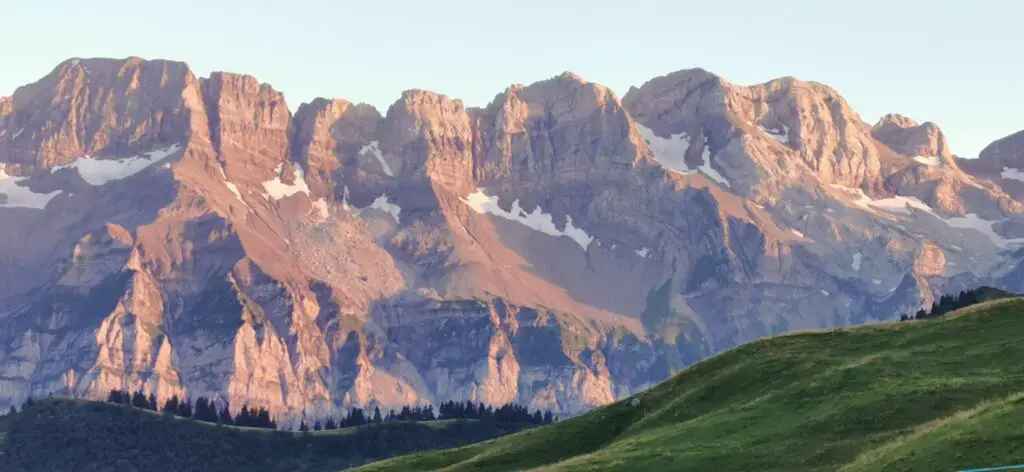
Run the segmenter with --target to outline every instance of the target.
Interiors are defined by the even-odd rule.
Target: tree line
[[[900,315],[899,320],[903,321],[920,320],[940,317],[953,311],[986,301],[1007,296],[1012,296],[1012,294],[989,287],[980,287],[966,291],[962,291],[958,294],[942,295],[939,300],[935,301],[929,310],[922,309],[913,314],[904,313]]]
[[[142,409],[218,424],[247,427],[273,429],[277,429],[277,424],[266,408],[251,408],[246,404],[236,413],[232,415],[230,403],[226,400],[220,409],[213,400],[200,396],[194,402],[190,399],[180,399],[175,395],[165,401],[162,406],[158,406],[157,400],[153,394],[147,395],[140,391],[132,393],[121,390],[113,390],[108,394],[107,402]]]
[[[436,412],[433,405],[417,406],[404,406],[396,412],[393,408],[383,415],[379,407],[375,407],[371,415],[367,415],[362,409],[352,408],[337,421],[331,416],[324,420],[314,420],[312,426],[300,420],[299,431],[305,432],[337,429],[374,423],[409,422],[461,419],[472,419],[497,423],[542,425],[551,423],[558,420],[550,410],[543,412],[536,410],[531,413],[527,407],[512,403],[508,403],[497,408],[482,403],[449,401],[440,404]]]
[[[508,403],[496,408],[483,403],[449,401],[440,404],[436,411],[433,405],[404,406],[398,411],[391,409],[384,415],[377,406],[370,415],[362,409],[353,407],[337,419],[333,417],[313,420],[311,425],[302,419],[297,429],[303,432],[329,430],[365,425],[371,423],[414,422],[461,419],[471,419],[496,423],[542,425],[551,423],[558,420],[551,411],[530,410],[522,405]],[[232,414],[230,403],[225,400],[219,409],[216,401],[200,396],[194,401],[173,396],[160,405],[153,394],[146,394],[141,391],[131,392],[116,389],[109,392],[106,402],[212,423],[227,425],[258,428],[277,429],[277,423],[266,408],[244,406],[236,413]]]

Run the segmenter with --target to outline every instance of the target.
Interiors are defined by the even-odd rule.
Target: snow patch
[[[1006,179],[1015,180],[1024,182],[1024,172],[1014,168],[1003,167],[1001,174],[1002,179]]]
[[[710,150],[705,142],[702,154],[703,163],[696,169],[690,169],[685,162],[685,153],[692,143],[690,137],[685,133],[674,134],[667,138],[658,137],[651,129],[639,124],[634,124],[643,139],[647,142],[656,162],[668,170],[684,174],[692,174],[695,170],[704,174],[708,177],[726,186],[731,184],[716,170],[710,164]]]
[[[16,130],[14,134],[12,135],[10,139],[13,140],[17,139],[24,131],[24,127],[20,129]]]
[[[571,238],[585,250],[593,240],[585,231],[573,225],[571,217],[567,215],[565,230],[560,230],[555,227],[552,215],[546,213],[538,206],[529,214],[519,206],[519,199],[514,201],[509,211],[501,210],[496,196],[488,196],[483,189],[479,189],[462,200],[474,211],[481,214],[486,213],[517,222],[537,231],[554,236],[565,236]]]
[[[395,177],[391,169],[385,160],[379,147],[379,141],[373,141],[366,145],[359,151],[359,155],[362,156],[368,152],[373,154],[381,165],[385,174],[391,177]]]
[[[941,162],[940,158],[936,156],[927,156],[929,157],[922,156],[918,156],[913,158],[913,160],[919,163],[930,166],[939,166]]]
[[[870,200],[868,204],[872,207],[877,208],[892,213],[898,213],[907,215],[911,214],[911,209],[917,209],[928,213],[935,214],[932,208],[915,197],[894,196],[895,197],[878,200]]]
[[[955,228],[972,229],[980,232],[991,240],[997,247],[1005,247],[1012,244],[1019,244],[1024,243],[1024,238],[1009,239],[1005,239],[997,234],[993,229],[994,221],[983,220],[974,213],[970,213],[962,217],[954,217],[945,220],[947,224]]]
[[[12,208],[16,207],[36,209],[45,209],[46,205],[55,197],[62,192],[59,190],[44,194],[35,193],[28,188],[18,183],[28,179],[27,177],[14,177],[7,174],[5,169],[6,165],[0,162],[0,194],[7,195],[6,202],[0,203],[0,207]]]
[[[113,181],[122,180],[137,174],[155,163],[164,159],[180,150],[182,145],[174,144],[169,147],[129,158],[100,160],[89,156],[85,156],[78,158],[70,164],[57,166],[50,169],[51,173],[64,169],[76,169],[84,181],[93,186],[101,186]]]
[[[353,208],[355,208],[350,205],[349,200],[349,190],[347,186],[346,184],[343,188],[343,192],[342,207],[347,210]]]
[[[928,213],[935,214],[933,209],[915,197],[896,196],[891,198],[877,200],[873,200],[864,193],[862,189],[856,188],[851,188],[835,184],[831,184],[832,188],[854,193],[857,197],[853,203],[858,206],[869,211],[874,210],[879,210],[908,215],[912,212],[907,208],[914,208],[919,209]]]
[[[647,142],[648,146],[657,162],[667,169],[682,173],[690,173],[692,172],[685,162],[684,156],[691,143],[690,139],[686,133],[681,133],[672,135],[668,138],[662,138],[657,136],[651,129],[639,124],[635,124],[636,128],[643,139]]]
[[[359,216],[364,210],[371,209],[382,211],[391,215],[396,223],[400,223],[399,215],[402,210],[401,207],[390,202],[385,192],[374,200],[368,207],[360,208],[350,204],[349,199],[349,191],[347,185],[343,189],[342,207],[352,212],[353,215]],[[314,203],[314,207],[319,210],[321,215],[325,219],[329,217],[329,213],[326,202],[322,199]]]
[[[239,201],[248,206],[248,204],[243,200],[240,192],[236,185],[233,183],[225,181],[225,186],[236,196]]]
[[[6,136],[7,132],[7,130],[5,129],[0,129],[0,138],[2,138]]]
[[[793,229],[789,230],[795,235],[801,238],[803,238],[805,237],[803,233],[797,230]]]
[[[309,188],[304,178],[302,170],[297,164],[292,163],[293,173],[293,184],[289,185],[281,181],[280,174],[284,164],[279,164],[275,170],[278,176],[271,180],[262,182],[267,195],[272,199],[277,200],[300,193],[310,194]]]
[[[853,255],[852,269],[856,271],[859,271],[861,266],[862,258],[862,253],[858,252]]]
[[[223,165],[219,165],[218,168],[220,174],[223,180],[224,185],[235,195],[239,202],[240,202],[248,208],[251,208],[243,199],[241,194],[236,184],[228,181]]]
[[[71,66],[77,66],[80,62],[80,60],[78,59],[74,59],[70,61]]]
[[[789,138],[789,127],[783,124],[781,129],[770,130],[761,125],[758,125],[759,129],[763,132],[777,141],[783,144],[788,144]]]
[[[877,209],[895,214],[911,215],[913,208],[922,211],[932,216],[953,228],[975,230],[986,236],[998,247],[1006,247],[1013,244],[1024,244],[1024,238],[1006,239],[1000,236],[993,230],[993,225],[997,222],[982,219],[973,213],[960,217],[943,218],[934,209],[915,197],[897,196],[879,200],[873,200],[865,195],[862,190],[833,185],[832,187],[841,188],[847,191],[856,191],[858,198],[854,203],[863,208],[869,210]],[[901,230],[906,228],[901,225],[897,225]]]
[[[385,193],[375,199],[368,208],[376,209],[387,213],[392,216],[396,223],[400,223],[399,216],[401,209],[398,205],[391,203],[388,199],[386,193]]]
[[[820,290],[820,291],[823,295],[828,296],[832,295],[827,291],[823,289]]]
[[[878,279],[872,279],[872,282],[876,285],[880,285],[882,281]]]
[[[710,162],[710,153],[709,146],[705,143],[702,155],[703,163],[699,166],[699,170],[714,180],[728,187],[730,184],[718,171],[711,167]]]
[[[650,252],[648,248],[644,247],[640,248],[642,249],[634,250],[634,251],[639,257],[644,258],[649,258],[649,256]]]

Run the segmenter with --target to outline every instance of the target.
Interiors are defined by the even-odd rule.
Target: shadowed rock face
[[[493,404],[513,401],[570,414],[629,395],[708,355],[754,338],[791,330],[846,325],[890,318],[932,302],[933,296],[981,283],[1021,286],[1017,240],[1024,232],[1013,175],[987,162],[1016,163],[1010,144],[977,163],[954,159],[939,128],[890,114],[872,128],[834,91],[824,85],[787,78],[742,88],[703,70],[678,71],[630,90],[621,101],[610,90],[568,73],[535,84],[510,86],[484,108],[466,108],[460,101],[426,91],[407,91],[385,112],[339,99],[317,99],[290,112],[284,96],[251,76],[222,73],[197,79],[182,62],[130,60],[71,59],[0,105],[0,377],[0,398],[9,403],[51,392],[102,397],[110,388],[145,389],[163,399],[172,395],[219,396],[233,404],[264,405],[283,418],[350,407],[468,399]]]

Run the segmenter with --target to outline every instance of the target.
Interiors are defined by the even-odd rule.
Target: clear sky
[[[292,109],[318,95],[371,103],[384,111],[406,88],[428,89],[462,99],[470,106],[484,105],[511,83],[531,83],[569,70],[622,94],[652,77],[685,68],[703,67],[737,84],[753,84],[784,76],[823,82],[837,89],[870,124],[887,112],[900,112],[920,122],[933,121],[945,130],[954,152],[971,158],[993,140],[1024,128],[1023,2],[1007,0],[589,0],[430,0],[170,0],[0,0],[0,95],[9,95],[17,86],[34,81],[68,57],[140,57],[185,60],[199,76],[217,70],[248,73],[284,92]]]

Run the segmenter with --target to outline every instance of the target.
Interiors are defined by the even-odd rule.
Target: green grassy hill
[[[1024,298],[986,302],[934,319],[775,337],[744,345],[698,364],[649,391],[573,419],[459,449],[421,453],[366,465],[358,471],[583,471],[825,471],[948,471],[1024,463]]]
[[[62,398],[47,398],[14,415],[0,417],[0,472],[108,471],[113,472],[148,471],[174,472],[255,471],[334,471],[371,461],[421,450],[455,447],[520,431],[532,425],[470,420],[455,420],[424,422],[391,422],[303,434],[264,429],[221,426],[119,405]]]

